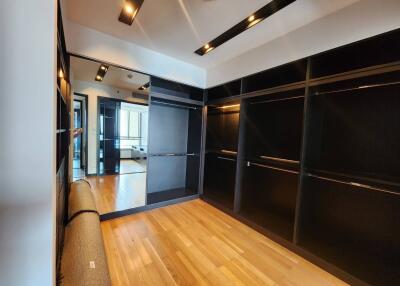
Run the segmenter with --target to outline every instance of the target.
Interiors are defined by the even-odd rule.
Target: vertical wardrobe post
[[[241,203],[242,176],[243,174],[245,145],[245,129],[246,123],[247,101],[242,99],[241,98],[240,105],[239,121],[238,144],[237,151],[236,174],[235,180],[234,201],[234,207],[233,211],[236,213],[239,212]]]
[[[308,120],[309,116],[308,111],[309,113],[309,82],[311,75],[311,56],[307,60],[306,80],[305,95],[304,107],[303,118],[303,126],[302,139],[300,159],[300,169],[298,189],[296,203],[295,220],[294,227],[293,242],[298,245],[299,236],[299,232],[301,227],[300,220],[302,204],[303,194],[302,196],[303,190],[303,182],[305,174],[305,164],[307,140],[308,140],[307,136],[308,124],[309,126]]]
[[[201,195],[203,194],[204,178],[205,155],[206,145],[207,124],[207,115],[208,107],[205,105],[202,111],[202,120],[201,141],[200,158],[199,179],[199,194]]]

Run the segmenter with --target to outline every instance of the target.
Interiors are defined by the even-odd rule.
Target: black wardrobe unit
[[[224,105],[208,106],[207,113],[207,121],[206,144],[204,172],[203,197],[208,200],[226,209],[233,210],[234,204],[235,179],[237,159],[238,138],[240,102],[230,102]]]
[[[289,241],[293,240],[296,204],[298,191],[301,143],[302,139],[305,88],[251,98],[246,100],[246,118],[244,139],[245,143],[243,151],[245,160],[242,170],[243,174],[239,214],[244,217],[271,232]]]
[[[309,99],[309,126],[307,130],[308,143],[305,152],[305,175],[303,187],[303,203],[300,211],[299,234],[298,241],[299,245],[372,285],[399,285],[400,281],[400,231],[398,227],[400,220],[400,72],[390,72],[382,74],[310,88]]]
[[[147,184],[147,204],[151,204],[174,199],[198,195],[199,187],[200,162],[201,140],[202,130],[203,90],[172,82],[152,77],[151,82],[149,113],[148,179]]]
[[[224,84],[207,90],[207,129],[203,197],[229,213],[353,285],[400,285],[400,70],[400,29],[358,42]],[[240,109],[230,113],[223,106],[229,106],[233,102],[240,103]]]

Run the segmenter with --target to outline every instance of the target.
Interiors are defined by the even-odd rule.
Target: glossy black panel
[[[309,127],[307,134],[308,142],[306,156],[306,168],[311,169],[324,170],[351,175],[400,183],[400,134],[400,84],[365,87],[360,89],[339,91],[330,93],[325,88],[325,93],[314,94],[310,98]]]
[[[206,155],[205,163],[204,178],[204,184],[203,195],[208,199],[222,206],[231,210],[233,209],[234,197],[235,180],[236,168],[236,158],[229,156],[224,156],[210,153]]]
[[[400,274],[398,270],[400,266],[400,230],[398,226],[400,222],[399,212],[400,208],[400,196],[370,190],[355,186],[338,183],[307,176],[304,180],[302,213],[301,220],[301,228],[299,244],[303,247],[316,255],[372,285],[400,285]]]
[[[306,58],[298,61],[287,64],[274,68],[243,78],[243,93],[247,93],[274,87],[298,82],[305,81],[306,78],[307,62]]]
[[[303,122],[304,98],[305,91],[303,89],[277,94],[273,96],[263,96],[248,100],[246,119],[246,138],[245,145],[247,159],[261,159],[261,156],[287,159],[296,161],[300,161],[300,152],[302,136]]]
[[[222,150],[237,151],[238,139],[239,115],[239,106],[235,106],[231,108],[216,107],[218,108],[208,107],[207,123],[207,127],[206,148],[209,150]]]
[[[207,90],[207,99],[208,101],[218,99],[239,95],[241,92],[241,80],[237,80],[235,81],[229,82],[225,84],[214,87]]]
[[[313,78],[325,76],[371,66],[384,64],[400,60],[400,33],[398,29],[397,31],[390,32],[371,38],[326,52],[316,55],[312,57],[311,76]]]
[[[294,224],[297,192],[298,188],[298,174],[278,170],[255,165],[251,165],[244,167],[242,190],[242,196],[240,210],[240,215],[276,234],[289,241],[292,241],[294,228]]]

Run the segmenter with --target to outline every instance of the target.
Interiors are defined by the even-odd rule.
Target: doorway
[[[98,146],[98,175],[133,174],[146,173],[147,167],[147,142],[148,120],[148,105],[132,103],[110,98],[103,98],[99,97],[98,104],[99,104],[98,121],[99,125]]]

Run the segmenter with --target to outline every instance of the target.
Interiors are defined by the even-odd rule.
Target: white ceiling
[[[94,81],[97,74],[100,64],[96,62],[83,59],[75,57],[71,57],[71,67],[73,74],[74,80],[80,80],[95,83],[101,84],[139,93],[147,94],[147,91],[139,91],[138,88],[145,84],[149,82],[150,79],[149,76],[143,74],[122,69],[110,66],[102,82]],[[127,77],[132,74],[131,78]]]
[[[117,20],[123,6],[124,0],[65,0],[64,7],[64,13],[68,20],[164,54],[204,68],[210,68],[275,39],[360,0],[298,0],[269,18],[219,47],[203,57],[196,55],[194,51],[253,13],[272,0],[145,0],[132,26],[125,25]]]

